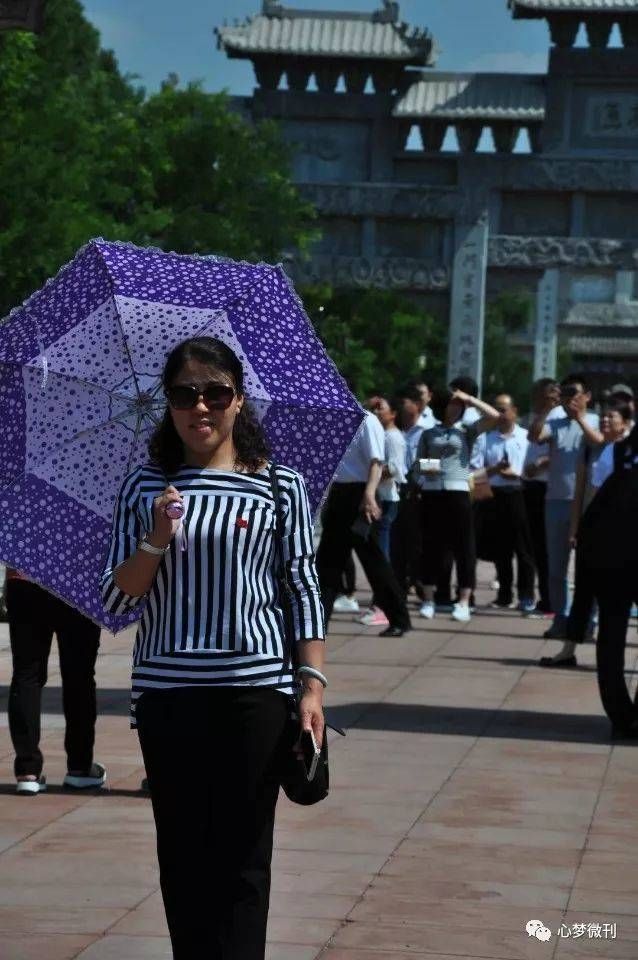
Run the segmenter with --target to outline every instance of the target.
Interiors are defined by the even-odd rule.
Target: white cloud
[[[546,73],[548,64],[548,57],[546,52],[527,53],[519,51],[504,51],[502,52],[484,53],[469,62],[465,69],[469,72],[512,72],[535,73]]]

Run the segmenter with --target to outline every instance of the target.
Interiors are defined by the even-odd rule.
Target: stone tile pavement
[[[329,642],[329,707],[350,732],[332,743],[331,764],[334,789],[328,800],[312,810],[281,802],[278,817],[268,960],[488,960],[638,959],[638,749],[629,744],[611,745],[597,694],[593,646],[587,645],[578,670],[543,671],[534,665],[539,656],[556,648],[540,639],[546,621],[482,609],[468,625],[457,625],[443,614],[397,641],[383,640],[345,615],[336,616]],[[104,636],[98,671],[101,710],[96,756],[109,767],[109,789],[99,794],[71,796],[58,787],[64,773],[58,662],[53,655],[45,705],[43,741],[50,792],[34,798],[18,798],[13,794],[12,758],[5,713],[0,730],[0,957],[4,960],[169,960],[170,952],[159,894],[150,803],[138,790],[143,771],[136,737],[128,729],[128,681],[131,635]],[[0,683],[4,700],[10,675],[6,626],[0,626]],[[553,934],[547,943],[526,934],[525,924],[539,919]],[[635,663],[637,646],[633,630],[628,654]]]

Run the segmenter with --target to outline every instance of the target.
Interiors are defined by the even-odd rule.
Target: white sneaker
[[[469,622],[471,618],[471,613],[468,604],[455,603],[451,614],[451,618],[459,622]]]
[[[46,790],[46,778],[43,776],[37,779],[23,780],[21,779],[17,781],[16,792],[22,795],[35,795]]]
[[[357,618],[357,621],[365,626],[388,626],[389,622],[384,613],[380,609],[373,607],[364,613],[361,617]]]
[[[419,616],[426,619],[430,620],[434,618],[435,614],[435,606],[433,602],[429,601],[424,601],[419,610]]]
[[[345,595],[340,595],[335,599],[333,607],[334,612],[352,613],[356,613],[360,611],[360,607],[358,601],[353,597],[349,597]]]

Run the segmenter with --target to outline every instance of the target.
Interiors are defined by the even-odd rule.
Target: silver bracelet
[[[305,674],[312,678],[317,679],[325,689],[327,687],[328,683],[327,679],[323,673],[317,669],[306,665],[298,666],[297,675]]]
[[[138,542],[138,549],[139,549],[155,556],[162,556],[170,550],[170,544],[164,548],[157,547],[151,544],[144,538]]]

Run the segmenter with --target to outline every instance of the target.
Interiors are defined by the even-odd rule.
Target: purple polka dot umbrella
[[[304,475],[313,509],[317,509],[339,462],[357,432],[363,412],[316,337],[301,304],[281,266],[246,264],[220,258],[182,255],[98,239],[87,244],[61,272],[0,325],[0,413],[4,436],[0,451],[0,558],[109,629],[118,630],[140,615],[115,618],[104,612],[97,584],[108,542],[115,499],[125,475],[148,459],[147,442],[164,411],[160,379],[166,356],[177,343],[196,335],[216,336],[234,350],[244,366],[246,391],[264,427],[276,459]]]

